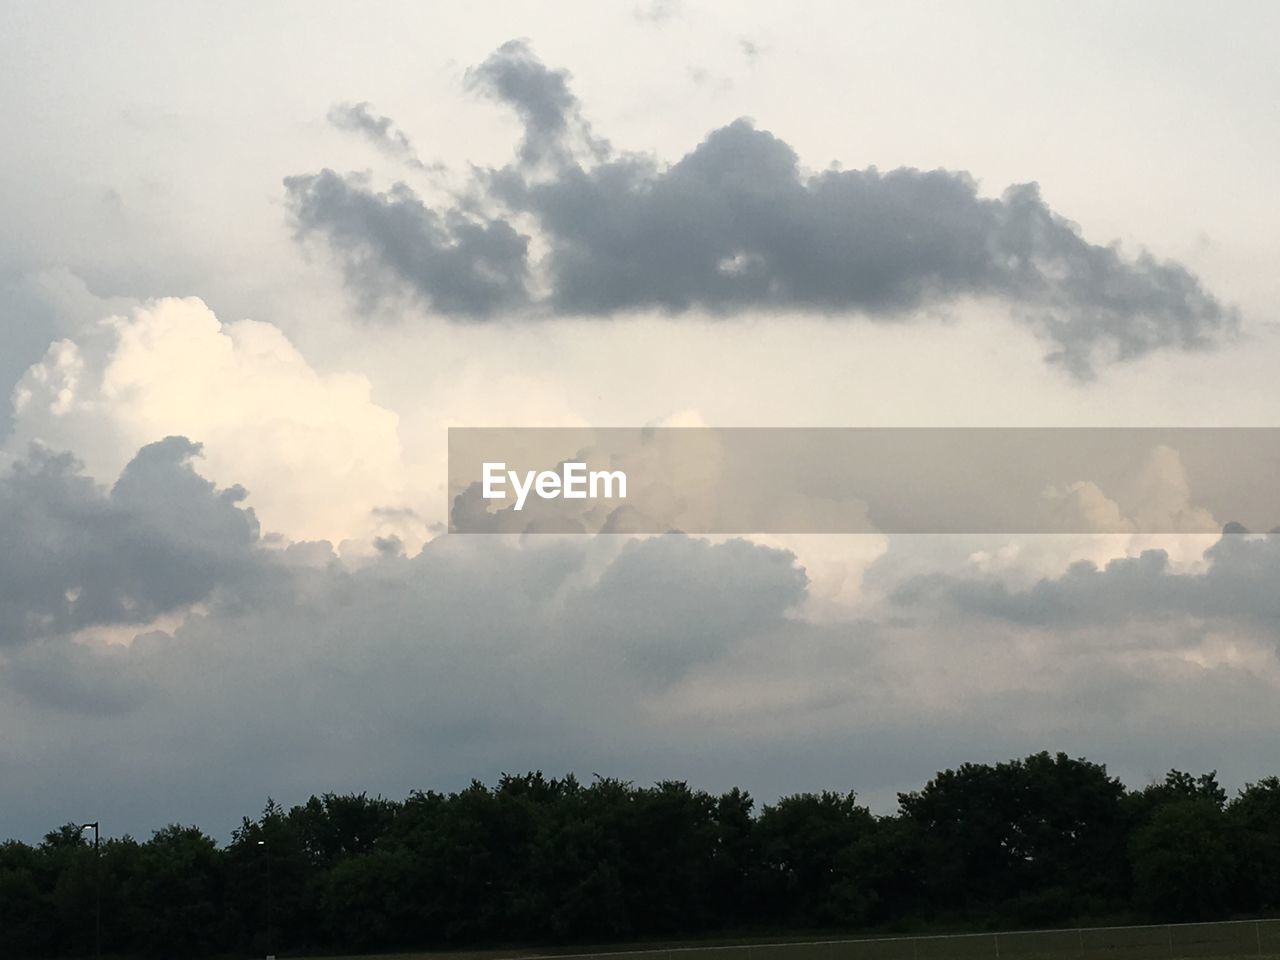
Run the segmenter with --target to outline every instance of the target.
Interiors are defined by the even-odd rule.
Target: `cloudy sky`
[[[764,800],[799,789],[854,788],[879,811],[943,766],[1057,748],[1103,761],[1133,785],[1176,767],[1218,770],[1231,786],[1280,770],[1280,538],[1196,536],[505,537],[444,534],[448,426],[1280,426],[1280,231],[1277,8],[1264,4],[699,4],[688,2],[463,5],[134,3],[6,3],[0,19],[0,481],[0,835],[31,839],[65,820],[101,819],[110,834],[194,822],[221,837],[269,796],[290,804],[316,791],[448,788],[526,768],[745,787]],[[1150,451],[1148,511],[1200,510],[1174,450]]]

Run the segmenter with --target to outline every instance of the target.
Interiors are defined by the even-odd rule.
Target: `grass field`
[[[533,950],[514,948],[460,952],[427,952],[336,958],[322,960],[525,960],[537,957],[583,960],[606,957],[610,960],[1080,960],[1197,960],[1201,958],[1280,958],[1280,919],[1232,922],[1086,928],[929,936],[888,936],[856,939],[720,941],[623,945],[597,949]]]

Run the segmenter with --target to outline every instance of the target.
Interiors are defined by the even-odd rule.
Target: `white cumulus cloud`
[[[367,539],[376,530],[385,533],[387,512],[411,505],[414,493],[405,476],[396,414],[372,401],[370,383],[363,375],[316,370],[276,326],[251,320],[222,322],[200,299],[157,299],[125,315],[110,317],[89,331],[51,345],[43,359],[29,369],[14,391],[15,429],[7,444],[10,454],[20,454],[33,442],[76,452],[96,478],[112,480],[137,448],[171,435],[183,435],[204,445],[203,472],[219,484],[242,483],[266,531],[281,533],[288,539]]]

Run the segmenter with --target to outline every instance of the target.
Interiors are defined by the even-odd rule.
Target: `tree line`
[[[999,764],[967,764],[939,773],[918,791],[900,794],[896,814],[875,816],[850,792],[800,793],[760,807],[740,788],[715,795],[674,780],[643,787],[618,779],[504,775],[493,788],[478,782],[456,793],[414,792],[405,800],[328,793],[286,810],[272,801],[222,845],[195,827],[168,825],[146,840],[107,838],[96,853],[78,824],[53,830],[36,846],[11,840],[0,847],[0,957],[86,956],[94,951],[94,906],[100,901],[102,953],[123,956],[181,956],[364,951],[491,944],[568,944],[732,934],[1025,927],[1100,922],[1212,919],[1280,910],[1280,778],[1265,777],[1229,799],[1213,772],[1197,776],[1177,771],[1142,789],[1128,789],[1101,764],[1042,753]]]

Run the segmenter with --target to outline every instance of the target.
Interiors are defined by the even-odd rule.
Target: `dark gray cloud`
[[[0,782],[0,837],[46,829],[50,811],[26,797],[87,799],[84,784],[93,783],[95,807],[121,831],[171,819],[180,808],[214,828],[259,805],[265,793],[287,798],[316,789],[407,789],[520,765],[641,773],[618,757],[644,724],[644,698],[668,689],[689,668],[786,624],[782,615],[804,592],[804,579],[792,555],[740,542],[716,545],[673,537],[628,546],[582,538],[444,537],[431,542],[415,557],[388,552],[355,568],[337,562],[297,568],[254,604],[217,603],[172,632],[140,636],[127,648],[104,649],[50,640],[0,655],[0,728],[20,722],[33,730],[5,757],[10,776]],[[86,713],[98,718],[91,732],[111,749],[82,750]],[[651,661],[647,645],[660,632],[662,662]],[[135,788],[140,779],[153,785],[143,799]]]
[[[791,146],[743,118],[715,131],[671,166],[647,156],[615,154],[590,136],[565,72],[548,69],[522,41],[512,41],[469,74],[469,85],[514,109],[525,129],[516,164],[478,175],[479,204],[495,211],[487,220],[459,208],[434,210],[403,184],[379,194],[363,182],[331,173],[289,178],[285,184],[302,233],[326,233],[361,291],[376,292],[378,283],[406,286],[441,312],[483,317],[503,309],[598,316],[652,308],[676,314],[696,309],[726,315],[756,308],[901,319],[914,309],[970,297],[998,299],[1052,346],[1047,358],[1085,379],[1097,363],[1130,360],[1160,349],[1198,349],[1235,332],[1237,312],[1214,297],[1182,264],[1088,242],[1074,224],[1048,207],[1035,183],[1011,186],[998,198],[984,198],[967,172],[905,168],[804,172]],[[547,244],[545,300],[529,301],[527,240],[513,224],[533,223]]]
[[[621,647],[630,664],[666,684],[681,675],[692,665],[717,660],[736,639],[778,626],[788,611],[804,599],[809,578],[791,553],[735,540],[717,545],[680,534],[629,543],[592,589],[576,598],[567,615],[575,630],[587,636],[605,637]]]
[[[678,312],[696,308],[725,313],[764,307],[836,313],[853,310],[881,317],[963,296],[993,296],[1012,302],[1055,346],[1051,358],[1083,376],[1097,350],[1124,361],[1160,347],[1201,347],[1235,324],[1234,314],[1206,292],[1185,268],[1144,255],[1128,261],[1114,248],[1091,244],[1044,203],[1035,184],[1012,187],[999,199],[982,199],[972,178],[962,173],[908,169],[831,171],[805,177],[791,147],[741,119],[713,133],[691,153],[667,169],[626,157],[537,183],[509,169],[495,178],[495,189],[511,207],[533,213],[552,241],[549,265],[555,308],[573,314],[608,313],[646,307]]]
[[[629,542],[614,538],[440,537],[412,557],[394,548],[352,566],[336,560],[326,544],[296,544],[288,550],[257,551],[257,529],[234,489],[220,493],[190,469],[196,445],[175,437],[142,450],[109,493],[93,485],[68,458],[34,453],[0,487],[0,534],[13,549],[0,567],[5,603],[21,597],[39,639],[0,648],[0,728],[31,731],[6,747],[0,835],[36,836],[88,803],[120,832],[183,816],[223,832],[270,794],[289,801],[319,790],[447,787],[506,769],[596,770],[636,778],[695,775],[712,784],[738,782],[766,797],[798,787],[853,786],[886,800],[914,777],[888,758],[906,756],[923,765],[974,755],[1012,755],[1062,738],[1097,756],[1169,757],[1170,744],[1251,774],[1273,751],[1274,697],[1264,678],[1220,673],[1163,684],[1137,674],[1102,648],[1080,652],[1069,636],[1029,669],[1016,663],[1021,625],[950,614],[920,630],[883,624],[815,622],[794,613],[809,595],[807,575],[791,553],[735,540],[718,544],[678,535]],[[217,597],[171,632],[141,634],[126,648],[69,643],[59,631],[197,600],[202,591]],[[1278,551],[1269,542],[1234,536],[1213,549],[1213,568],[1242,581],[1245,596],[1210,609],[1233,611],[1273,593]],[[24,566],[42,578],[54,565],[53,592],[29,594]],[[1168,570],[1148,557],[1131,570],[1139,584]],[[95,610],[61,607],[78,586],[77,603],[107,597]],[[1181,702],[1230,704],[1188,714]],[[269,584],[246,603],[247,579]],[[1097,602],[1096,592],[1073,601],[1081,610]],[[202,572],[166,581],[166,569]],[[1189,749],[1185,729],[1202,738]],[[140,801],[136,783],[153,785]],[[1176,595],[1178,583],[1151,601]]]
[[[87,660],[83,646],[59,638],[11,649],[5,659],[0,677],[6,687],[29,704],[75,715],[103,718],[121,715],[133,709],[155,692],[155,688],[131,668],[128,651],[120,647],[104,649]]]
[[[327,168],[316,174],[290,177],[284,181],[299,236],[322,232],[341,258],[348,283],[371,299],[384,293],[388,277],[401,284],[445,314],[484,317],[503,309],[527,305],[528,239],[503,220],[487,220],[457,209],[439,212],[427,207],[407,185],[397,184],[386,192],[375,192],[361,175],[342,176]]]
[[[536,768],[650,779],[687,776],[711,787],[738,783],[765,800],[796,789],[853,788],[891,810],[895,793],[959,758],[1000,758],[1055,744],[1112,762],[1137,780],[1173,765],[1218,765],[1228,780],[1273,768],[1278,705],[1269,678],[1242,671],[1192,671],[1167,680],[1127,661],[1110,640],[1090,647],[1073,635],[1042,642],[1034,663],[1019,658],[1026,633],[1013,625],[951,614],[921,629],[805,621],[787,613],[808,592],[793,556],[742,543],[712,544],[675,535],[625,546],[613,538],[442,537],[412,557],[389,553],[354,567],[339,562],[302,565],[257,604],[213,603],[172,632],[141,635],[126,649],[46,642],[0,652],[0,729],[26,731],[4,741],[0,834],[33,837],[89,807],[118,833],[182,818],[223,834],[270,795],[289,803],[323,790],[367,790],[402,795],[412,788],[450,788],[506,770]]]
[[[408,136],[387,116],[374,114],[371,106],[366,100],[358,103],[344,103],[333,106],[326,117],[330,123],[339,129],[358,134],[386,155],[420,169],[426,169]]]
[[[1144,551],[1140,556],[1114,559],[1101,569],[1088,560],[1075,563],[1060,577],[1043,580],[1021,591],[998,579],[966,579],[936,573],[910,580],[895,591],[895,600],[904,607],[942,598],[963,611],[1030,626],[1053,628],[1123,624],[1138,621],[1158,621],[1188,617],[1219,622],[1242,621],[1274,630],[1280,622],[1280,594],[1274,587],[1280,580],[1280,533],[1259,538],[1245,537],[1229,531],[1204,554],[1207,565],[1202,572],[1176,572],[1166,551],[1158,549]]]
[[[204,599],[218,585],[252,582],[259,529],[253,511],[239,505],[246,492],[239,486],[220,491],[193,471],[191,463],[201,447],[182,437],[170,437],[141,449],[109,492],[100,488],[71,456],[34,448],[0,483],[0,647],[17,645],[42,636],[61,634],[92,625],[145,623],[162,614]]]
[[[608,144],[593,137],[589,125],[583,117],[580,102],[570,89],[568,71],[548,69],[534,54],[525,40],[513,40],[504,44],[482,64],[467,72],[467,84],[470,89],[483,93],[512,108],[520,119],[525,133],[518,152],[522,164],[533,166],[547,163],[561,165],[572,162],[574,146],[585,147],[590,152],[602,155],[608,152]]]

